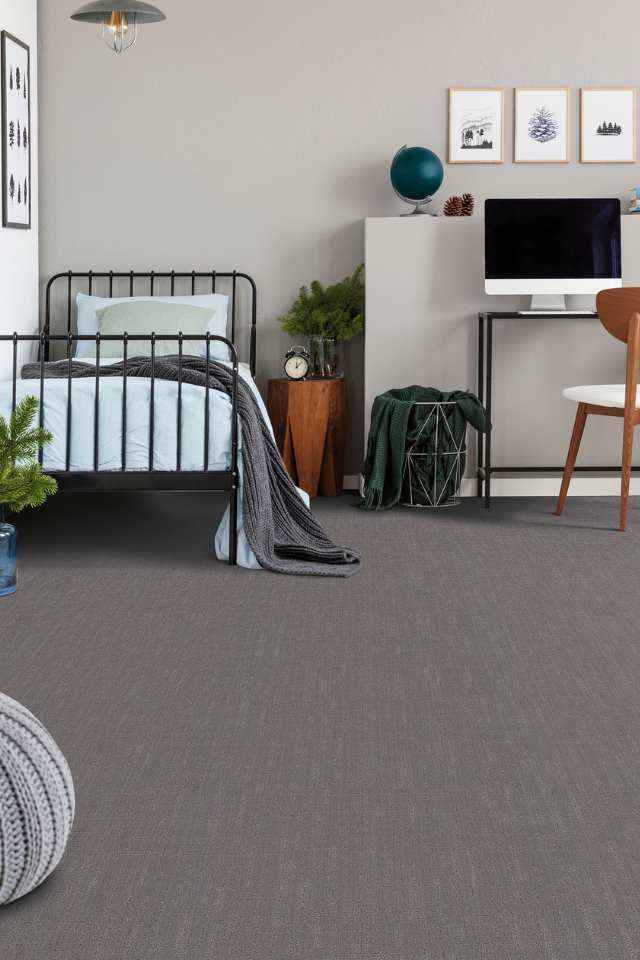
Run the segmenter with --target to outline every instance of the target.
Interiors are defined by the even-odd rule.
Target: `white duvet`
[[[70,470],[75,471],[94,471],[94,435],[95,377],[72,379]],[[98,470],[120,470],[122,465],[122,378],[101,377],[99,385],[99,425]],[[126,471],[149,470],[150,379],[127,377]],[[177,436],[177,383],[156,379],[154,405],[154,469],[168,471],[176,470]],[[183,471],[202,471],[204,467],[205,392],[201,387],[182,383],[181,467]],[[53,433],[54,441],[44,449],[43,467],[47,471],[66,471],[67,379],[47,379],[44,383],[44,427]],[[209,390],[209,470],[228,469],[230,461],[231,405],[229,396],[216,390]],[[238,513],[238,561],[242,566],[255,568],[259,566],[245,536],[242,518],[242,497],[240,495]],[[229,512],[228,507],[215,536],[215,552],[220,559],[228,559]],[[240,364],[239,373],[254,395],[265,420],[270,425],[267,411],[247,365]],[[0,416],[10,415],[12,399],[11,381],[0,382]],[[17,401],[29,394],[39,397],[40,381],[19,379],[17,383]],[[239,431],[239,445],[243,441]]]

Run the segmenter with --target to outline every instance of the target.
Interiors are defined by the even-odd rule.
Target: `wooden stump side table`
[[[293,381],[286,379],[270,379],[268,386],[268,409],[279,449],[292,480],[311,496],[338,496],[343,490],[344,451],[346,418],[346,384],[343,378],[336,379]]]

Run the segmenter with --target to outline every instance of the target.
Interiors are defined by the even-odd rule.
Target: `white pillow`
[[[76,298],[77,308],[77,331],[79,335],[95,335],[99,329],[98,310],[123,302],[144,302],[144,301],[180,304],[205,307],[213,310],[213,316],[205,331],[218,336],[227,337],[227,316],[229,296],[215,293],[190,296],[136,297],[104,298],[78,293]],[[211,341],[210,354],[211,359],[228,360],[228,350],[225,345],[217,341]],[[89,341],[77,341],[75,355],[78,360],[95,353],[95,346]],[[202,347],[202,355],[205,356],[206,348],[203,340]]]

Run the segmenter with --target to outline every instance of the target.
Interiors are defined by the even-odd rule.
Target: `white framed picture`
[[[31,127],[30,102],[31,98],[30,57],[29,47],[6,31],[2,31],[0,60],[2,103],[2,225],[6,227],[29,229],[31,225]]]
[[[515,89],[514,163],[565,163],[569,161],[569,89],[564,87],[528,87]]]
[[[448,163],[503,163],[503,88],[450,88],[449,93],[449,140]]]
[[[636,125],[636,90],[631,87],[590,87],[581,89],[581,163],[635,163],[637,134]]]

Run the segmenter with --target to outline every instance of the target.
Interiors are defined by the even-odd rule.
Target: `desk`
[[[491,475],[499,473],[562,473],[564,466],[493,466],[491,462],[491,437],[493,370],[493,321],[516,321],[578,319],[599,319],[595,312],[538,313],[510,311],[508,312],[484,312],[478,314],[478,396],[486,409],[489,428],[485,434],[480,434],[478,438],[477,455],[477,496],[484,499],[485,508],[491,505]],[[621,465],[600,467],[588,466],[575,466],[575,472],[610,473],[620,473]],[[639,471],[640,467],[632,467],[633,472]],[[568,434],[567,446],[570,438]]]

